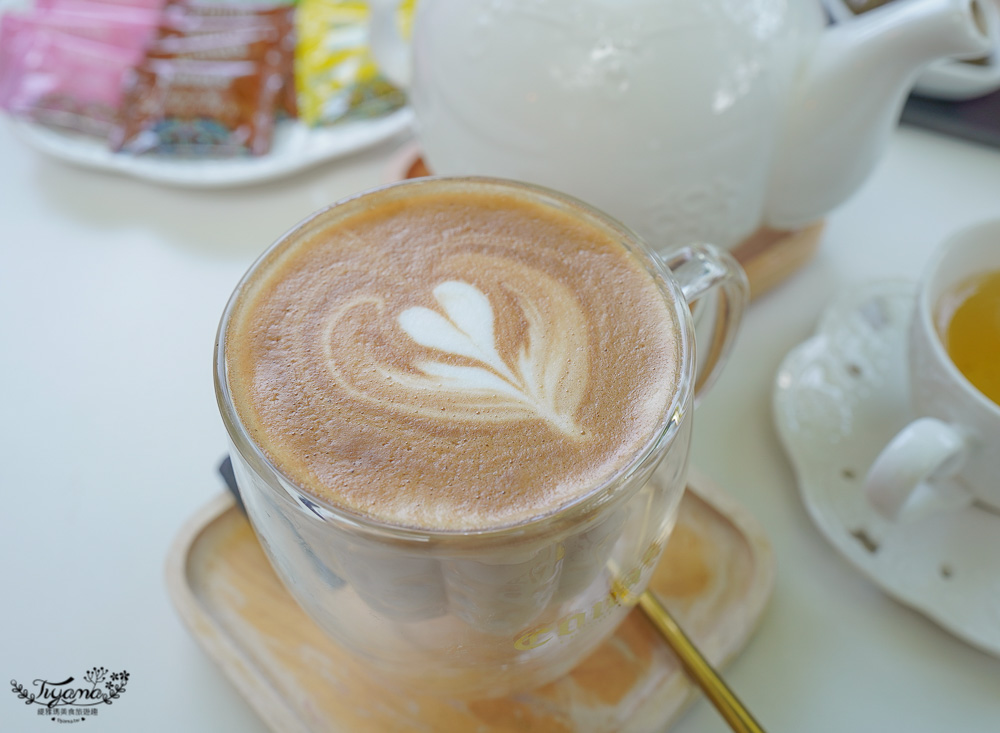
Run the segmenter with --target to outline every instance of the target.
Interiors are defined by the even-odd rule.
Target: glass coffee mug
[[[407,689],[463,698],[494,697],[543,684],[564,675],[614,631],[648,583],[673,526],[685,485],[694,400],[713,380],[728,357],[749,294],[745,274],[731,256],[707,244],[685,248],[664,262],[625,226],[580,201],[546,189],[502,180],[427,178],[380,188],[340,202],[300,223],[269,248],[240,281],[222,316],[215,352],[215,382],[218,404],[230,438],[235,475],[252,525],[272,565],[294,598],[339,645],[355,654],[378,680]],[[356,219],[440,204],[456,194],[495,198],[495,208],[528,205],[604,238],[642,279],[661,311],[676,354],[673,380],[643,438],[631,448],[612,473],[539,514],[492,526],[430,527],[390,521],[310,491],[262,446],[240,410],[241,391],[233,383],[234,325],[252,306],[261,281],[280,276],[289,252],[322,246],[324,232],[352,226]],[[694,326],[688,304],[697,299],[714,303],[703,355],[696,359]],[[568,300],[598,304],[613,301],[616,279],[609,277],[587,293],[574,292]],[[463,322],[488,306],[471,296],[447,313]],[[589,396],[620,381],[618,368],[597,376]],[[455,221],[430,217],[423,227],[441,227],[441,238],[455,231]],[[465,297],[468,289],[449,282],[438,298]],[[287,390],[273,399],[291,404],[314,397]],[[522,424],[514,419],[505,430],[519,431]],[[620,368],[631,368],[626,348]],[[434,469],[447,470],[447,454]],[[542,237],[530,247],[549,247]],[[386,410],[406,407],[387,403]]]

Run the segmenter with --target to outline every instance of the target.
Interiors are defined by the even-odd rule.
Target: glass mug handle
[[[672,272],[689,307],[706,295],[713,295],[714,315],[707,341],[699,343],[694,388],[696,406],[705,391],[713,384],[729,356],[745,310],[749,300],[749,284],[745,271],[730,253],[713,245],[697,244],[660,257]]]

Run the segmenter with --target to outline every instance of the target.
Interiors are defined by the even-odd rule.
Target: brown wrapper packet
[[[290,23],[295,7],[293,2],[262,3],[246,2],[221,2],[214,0],[167,0],[163,6],[163,12],[167,14],[179,13],[206,18],[258,18],[270,16],[286,16]]]
[[[276,28],[268,26],[237,27],[198,34],[187,34],[167,29],[161,29],[157,38],[147,47],[147,55],[165,57],[213,60],[251,60],[262,58],[261,49],[272,49],[279,54],[282,50],[279,32]]]
[[[277,38],[276,43],[282,53],[281,75],[288,81],[279,98],[280,110],[289,117],[297,117],[297,99],[294,79],[296,42],[294,17],[295,11],[294,6],[289,4],[267,5],[250,5],[230,3],[208,3],[191,0],[171,0],[164,7],[158,32],[159,38],[185,36],[215,35],[238,31],[273,29]]]
[[[120,121],[111,135],[111,145],[114,150],[139,154],[153,152],[192,157],[262,155],[269,151],[273,135],[276,98],[282,87],[280,71],[268,62],[147,58],[127,75]]]
[[[290,44],[288,35],[272,25],[238,26],[233,28],[198,34],[186,34],[167,28],[163,28],[147,50],[147,58],[168,59],[172,58],[226,61],[252,61],[256,63],[266,63],[280,70],[283,86],[277,98],[280,111],[286,116],[295,117],[297,113],[294,73],[294,38]]]

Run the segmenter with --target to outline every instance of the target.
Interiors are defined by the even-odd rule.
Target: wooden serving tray
[[[667,646],[639,609],[634,609],[612,637],[568,675],[544,687],[507,698],[469,702],[405,695],[376,684],[358,670],[358,663],[325,636],[292,599],[270,567],[245,516],[227,492],[211,501],[182,527],[167,562],[167,584],[175,606],[191,632],[269,727],[282,733],[333,731],[339,733],[480,732],[602,733],[606,731],[661,732],[678,717],[696,693]],[[679,519],[651,584],[712,663],[724,666],[747,643],[764,609],[774,583],[774,557],[766,536],[748,512],[704,478],[693,474],[681,505]]]
[[[755,298],[774,288],[807,264],[813,257],[818,249],[825,223],[821,221],[796,231],[784,231],[762,227],[730,251],[746,271],[750,285],[751,298]],[[419,147],[409,143],[397,153],[388,170],[387,178],[390,182],[432,175],[420,155]]]

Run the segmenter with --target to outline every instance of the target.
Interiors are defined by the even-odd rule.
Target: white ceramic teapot
[[[973,56],[987,53],[997,24],[995,6],[982,0],[899,0],[845,23],[827,27],[817,0],[418,0],[411,46],[401,39],[395,20],[396,0],[372,0],[372,48],[386,75],[409,90],[424,160],[434,174],[489,175],[533,182],[570,193],[618,217],[661,251],[699,240],[733,247],[762,226],[792,230],[818,219],[858,187],[870,171],[897,120],[904,99],[922,66],[945,56]]]

